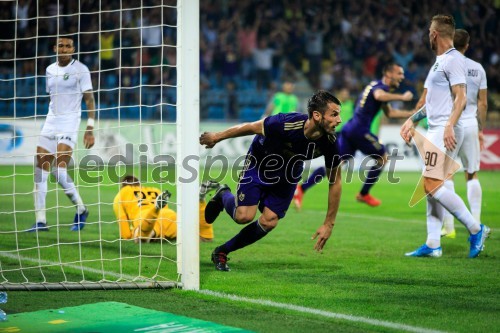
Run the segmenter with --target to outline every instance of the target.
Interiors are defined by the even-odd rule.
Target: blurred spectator
[[[228,98],[227,111],[227,115],[229,120],[234,120],[238,119],[239,115],[238,93],[237,93],[235,84],[233,81],[229,81],[226,85],[226,89]]]
[[[31,0],[17,0],[12,6],[12,16],[16,18],[18,23],[17,28],[17,32],[19,36],[23,35],[28,26],[28,19],[29,9],[31,4]]]
[[[256,75],[257,89],[269,89],[271,84],[271,80],[272,60],[276,51],[268,46],[268,42],[266,38],[262,37],[258,42],[258,46],[253,52],[253,57]]]
[[[240,62],[238,53],[236,52],[235,48],[232,44],[228,44],[225,48],[223,55],[222,64],[222,70],[223,86],[227,85],[227,83],[231,81],[234,82],[238,80],[239,66]]]
[[[257,88],[269,90],[284,83],[282,78],[292,78],[301,91],[317,89],[338,90],[344,87],[359,92],[367,82],[381,75],[381,69],[387,62],[396,61],[404,67],[407,79],[404,84],[407,89],[418,90],[435,58],[428,45],[428,18],[435,13],[453,13],[458,26],[467,29],[473,38],[467,56],[483,64],[491,87],[491,98],[495,98],[500,86],[500,69],[499,8],[492,0],[453,0],[444,3],[430,0],[390,1],[376,2],[368,0],[350,1],[322,0],[301,1],[295,0],[268,1],[256,0],[232,1],[213,0],[200,2],[200,72],[202,89],[217,89],[229,96]],[[38,57],[37,62],[17,61],[16,69],[29,77],[36,71],[42,76],[48,62],[52,61],[52,39],[60,31],[70,31],[76,35],[78,58],[89,66],[91,71],[117,67],[113,77],[105,77],[110,71],[91,76],[97,77],[100,97],[107,103],[118,102],[118,88],[110,87],[121,80],[117,73],[125,75],[120,84],[130,79],[138,85],[161,81],[161,85],[176,86],[176,65],[177,13],[170,0],[145,0],[143,8],[134,0],[111,1],[87,0],[79,2],[40,0],[20,0],[0,3],[0,73],[12,74],[14,67],[13,57]],[[141,95],[152,94],[156,97],[162,88],[141,90]],[[26,43],[7,41],[27,36]],[[109,36],[108,30],[114,31],[114,41],[106,40]],[[251,107],[265,107],[267,99]],[[240,106],[245,105],[245,98],[239,98]],[[128,73],[123,67],[136,67]],[[225,112],[229,118],[237,113]],[[161,65],[163,70],[152,69]],[[17,16],[18,24],[12,24]],[[133,81],[129,75],[137,75]],[[143,101],[153,99],[146,96]]]
[[[115,69],[116,67],[114,47],[115,47],[115,33],[111,30],[102,30],[100,37],[100,58],[101,70]],[[106,26],[105,29],[112,29],[112,26]]]
[[[142,41],[142,45],[146,46],[157,47],[162,46],[162,28],[161,17],[158,11],[151,9],[149,18],[143,18],[142,21],[141,31]]]
[[[394,49],[392,49],[392,55],[394,59],[394,61],[402,66],[405,70],[407,69],[410,62],[413,61],[414,56],[412,51],[410,51],[405,43],[400,45]]]
[[[311,26],[310,30],[306,30],[305,35],[305,43],[306,53],[308,58],[309,64],[309,74],[308,72],[309,79],[314,89],[319,89],[319,78],[321,71],[321,63],[323,52],[323,40],[330,27],[328,21],[328,13],[322,13],[320,17],[322,18],[321,23],[314,19],[310,26]]]
[[[252,71],[253,67],[252,55],[257,46],[257,35],[261,20],[259,15],[252,24],[246,22],[240,23],[237,35],[239,50],[241,57],[241,73],[243,78],[249,79]]]

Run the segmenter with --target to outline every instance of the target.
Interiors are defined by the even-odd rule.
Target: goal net
[[[1,2],[0,73],[0,290],[108,289],[181,287],[185,289],[199,289],[199,199],[198,194],[199,146],[197,141],[199,126],[199,1],[152,0],[136,1],[19,1]],[[54,163],[48,176],[45,200],[46,231],[29,231],[39,218],[34,202],[40,192],[35,185],[36,156],[41,132],[50,107],[59,119],[57,105],[48,105],[51,99],[47,89],[47,67],[58,60],[56,43],[62,35],[73,37],[75,50],[72,57],[89,68],[95,105],[94,146],[87,150],[83,144],[91,107],[84,95],[77,140],[67,171],[89,214],[83,228],[72,230],[78,206],[61,182]],[[151,187],[172,193],[167,206],[178,214],[168,221],[177,227],[177,238],[160,238],[150,242],[137,241],[134,235],[127,237],[121,234],[115,199],[122,186],[121,181],[125,175],[134,175],[142,182],[135,196],[149,196],[141,189]],[[54,94],[63,95],[64,85],[74,79],[80,84],[82,73],[77,72],[59,80],[61,88]]]

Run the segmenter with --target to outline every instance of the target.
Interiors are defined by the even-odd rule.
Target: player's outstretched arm
[[[327,174],[329,178],[328,208],[324,223],[320,226],[312,237],[312,239],[317,239],[314,249],[319,252],[321,252],[331,235],[333,227],[335,223],[340,201],[341,197],[342,188],[341,173],[341,169],[340,165],[332,169],[327,167]]]
[[[404,110],[394,109],[388,104],[382,104],[382,106],[381,107],[385,115],[389,118],[406,118],[413,112],[410,110]]]
[[[94,97],[92,91],[85,91],[83,94],[83,98],[86,104],[88,114],[88,118],[86,130],[84,136],[84,145],[86,149],[93,147],[95,140],[93,133],[95,122],[95,102]]]
[[[244,136],[249,135],[259,134],[263,134],[263,129],[264,119],[258,121],[236,125],[225,130],[220,132],[206,132],[202,133],[199,139],[200,144],[204,146],[208,149],[214,147],[217,143],[226,139]]]
[[[385,91],[381,89],[378,89],[374,91],[373,95],[376,100],[381,102],[398,101],[411,101],[413,98],[413,93],[410,91],[406,91],[406,92],[402,94],[394,93],[390,93]]]

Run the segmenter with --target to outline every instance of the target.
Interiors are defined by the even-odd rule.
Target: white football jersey
[[[62,133],[70,133],[78,131],[81,115],[81,107],[83,92],[92,90],[92,85],[89,68],[77,60],[73,59],[68,65],[63,67],[59,66],[57,62],[48,66],[46,72],[46,90],[50,96],[49,111],[42,131],[42,135],[50,136]]]
[[[453,100],[451,91],[451,87],[458,84],[466,84],[466,70],[465,57],[458,51],[454,47],[443,54],[436,57],[436,62],[431,68],[426,79],[424,86],[427,90],[426,103],[426,110],[429,127],[440,126],[444,126],[450,117],[453,106]]]
[[[479,90],[487,89],[487,81],[485,71],[481,64],[466,57],[466,62],[467,74],[466,78],[467,88],[467,104],[461,116],[461,120],[465,126],[477,125],[477,106]]]

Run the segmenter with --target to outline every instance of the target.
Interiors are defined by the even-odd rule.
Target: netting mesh
[[[0,3],[0,48],[3,54],[0,63],[0,288],[18,285],[71,286],[99,285],[108,288],[111,284],[122,283],[120,288],[127,286],[157,286],[161,282],[174,283],[179,280],[176,262],[176,240],[163,240],[147,244],[120,237],[117,218],[113,210],[113,201],[120,188],[120,179],[127,174],[135,174],[145,186],[153,185],[162,191],[168,189],[175,194],[168,203],[171,208],[176,208],[175,182],[177,87],[177,21],[178,9],[176,1],[155,0],[145,1],[18,1]],[[41,130],[48,112],[50,97],[46,89],[46,68],[57,60],[54,47],[58,37],[65,35],[74,38],[75,52],[73,57],[88,67],[91,76],[96,113],[94,135],[97,143],[90,149],[84,149],[83,138],[87,125],[88,105],[83,101],[77,141],[68,171],[90,214],[83,230],[69,231],[74,223],[75,206],[52,175],[47,179],[46,216],[48,232],[26,232],[36,221],[33,200],[35,154]]]

